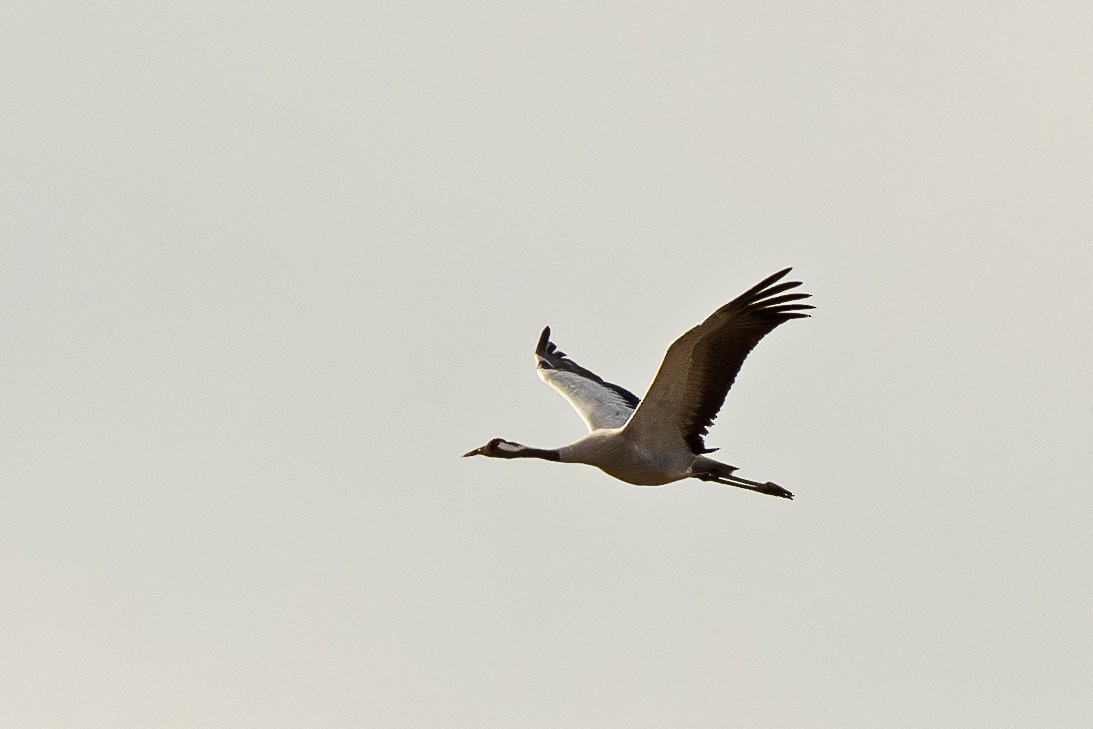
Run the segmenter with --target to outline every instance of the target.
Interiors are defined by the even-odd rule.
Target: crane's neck
[[[535,458],[552,461],[561,461],[560,452],[556,449],[542,449],[524,446],[520,446],[516,448],[508,447],[503,443],[498,449],[498,456],[508,458]]]

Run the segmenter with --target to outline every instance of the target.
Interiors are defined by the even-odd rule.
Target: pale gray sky
[[[1093,710],[1092,276],[1093,272],[1093,12],[1088,3],[577,3],[532,8],[521,3],[315,2],[292,6],[253,2],[20,3],[0,11],[0,374],[0,725],[16,727],[598,727],[1085,727]],[[546,448],[582,435],[580,419],[534,375],[531,352],[543,324],[578,362],[641,394],[672,338],[766,275],[789,264],[815,296],[815,318],[782,326],[749,359],[708,441],[746,477],[775,480],[798,494],[793,503],[693,481],[641,490],[582,466],[458,458],[495,435]]]

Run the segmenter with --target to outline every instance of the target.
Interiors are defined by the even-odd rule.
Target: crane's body
[[[558,449],[561,462],[580,463],[595,466],[609,475],[627,483],[644,486],[659,486],[688,477],[696,455],[683,449],[652,448],[647,444],[630,436],[624,427],[595,430],[576,441]]]

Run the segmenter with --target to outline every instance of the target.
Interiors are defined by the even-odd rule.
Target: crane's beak
[[[471,456],[480,455],[483,449],[479,448],[468,452],[461,457],[467,457]]]

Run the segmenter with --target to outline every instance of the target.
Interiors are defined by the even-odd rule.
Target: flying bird
[[[542,380],[560,393],[585,421],[590,433],[574,442],[556,449],[537,449],[499,438],[463,455],[502,458],[532,458],[591,465],[620,480],[634,485],[655,486],[690,478],[730,485],[792,500],[791,492],[771,482],[762,483],[735,476],[736,467],[708,458],[704,440],[747,355],[765,335],[789,319],[806,318],[811,305],[796,302],[811,296],[803,292],[784,293],[801,285],[795,281],[779,283],[791,269],[775,273],[714,312],[704,321],[672,342],[643,400],[575,363],[550,341],[550,327],[544,328],[535,351],[537,373]]]

